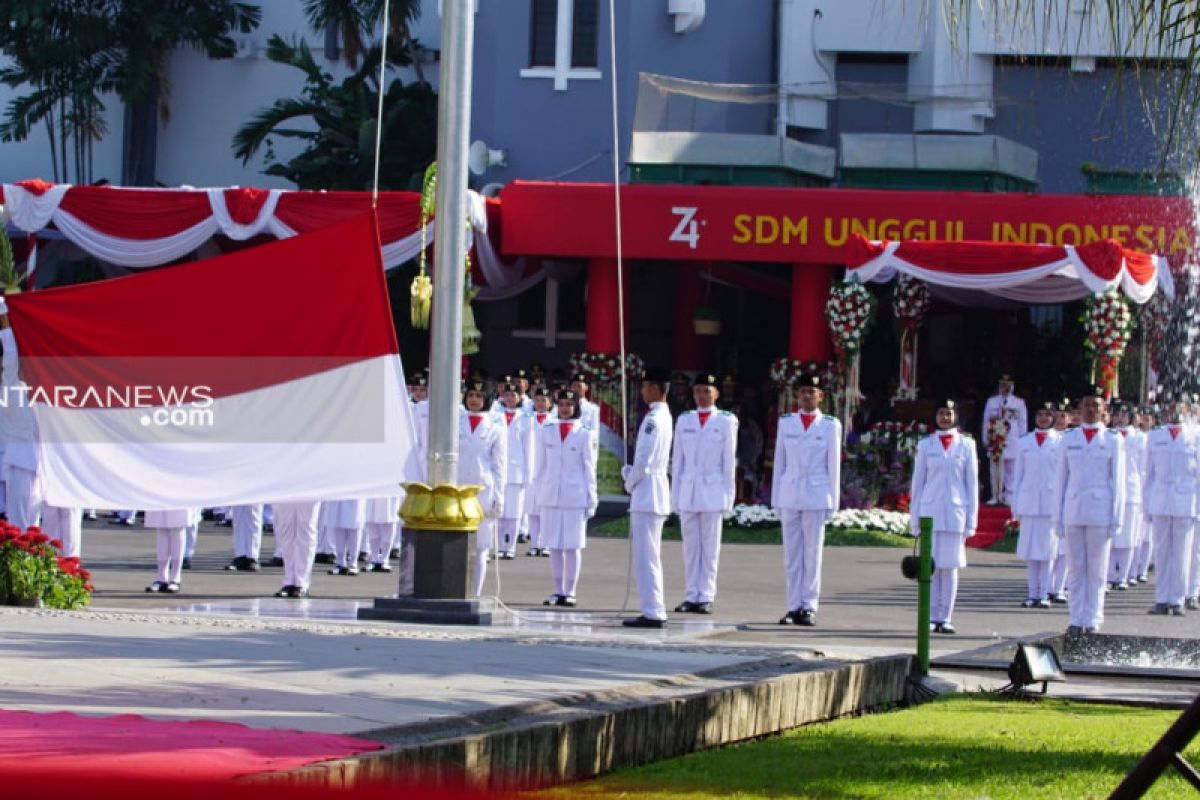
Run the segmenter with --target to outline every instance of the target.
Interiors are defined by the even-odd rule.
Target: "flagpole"
[[[435,288],[433,301],[430,360],[430,402],[428,472],[430,485],[457,484],[458,444],[458,417],[462,347],[462,320],[467,246],[467,159],[470,127],[473,32],[472,0],[444,0],[442,21],[437,153],[438,176],[436,197],[434,271]]]

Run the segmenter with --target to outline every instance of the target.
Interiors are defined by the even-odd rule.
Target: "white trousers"
[[[1051,562],[1046,560],[1029,560],[1027,564],[1027,579],[1028,589],[1027,598],[1033,600],[1045,600],[1051,592]]]
[[[317,552],[325,554],[333,554],[336,549],[334,530],[335,529],[327,525],[320,525],[318,535]]]
[[[794,611],[802,609],[817,612],[819,605],[825,524],[831,513],[826,510],[808,510],[780,509],[778,513],[782,527],[784,562],[787,591],[787,610]]]
[[[357,569],[358,561],[358,555],[361,551],[363,528],[334,528],[334,542],[337,567]]]
[[[663,576],[661,561],[661,548],[662,530],[668,515],[630,511],[630,539],[631,555],[636,577],[641,615],[649,619],[666,620],[666,609],[664,601]]]
[[[958,569],[953,569],[935,569],[931,579],[931,592],[930,621],[936,623],[950,623],[955,604],[958,585]]]
[[[232,513],[232,522],[234,549],[235,556],[248,558],[258,561],[260,554],[263,529],[263,504],[233,506]]]
[[[52,539],[59,539],[62,543],[62,555],[68,557],[81,557],[82,516],[80,509],[64,508],[43,505],[42,510],[42,531]]]
[[[1181,605],[1185,599],[1188,580],[1188,570],[1193,544],[1195,521],[1192,517],[1173,517],[1157,515],[1152,518],[1156,572],[1156,604]]]
[[[1068,574],[1068,560],[1065,553],[1059,553],[1051,562],[1051,587],[1050,592],[1053,594],[1060,594],[1066,591]]]
[[[284,584],[305,589],[310,585],[317,540],[317,527],[319,502],[274,503],[275,520],[273,524],[276,539],[284,561]]]
[[[1200,597],[1200,536],[1196,536],[1193,531],[1191,555],[1189,566],[1189,575],[1187,585],[1187,597],[1192,598],[1196,598]]]
[[[543,549],[543,539],[539,514],[532,513],[526,516],[527,524],[527,532],[529,536],[529,544],[530,548],[539,550]]]
[[[1150,525],[1146,525],[1147,529],[1137,550],[1136,556],[1133,566],[1133,573],[1140,578],[1147,575],[1154,556],[1154,536]]]
[[[685,600],[694,603],[709,603],[715,600],[716,588],[723,517],[722,512],[684,512],[680,513],[685,571]]]
[[[1107,526],[1085,526],[1065,525],[1068,566],[1068,600],[1069,624],[1085,628],[1099,629],[1103,622],[1105,581],[1112,539]]]
[[[198,535],[198,524],[193,524],[185,527],[185,544],[184,559],[191,559],[194,555],[197,543]]]
[[[23,531],[37,524],[42,503],[40,485],[35,472],[21,467],[9,466],[5,471],[5,481],[7,489],[7,517],[9,522]]]
[[[366,522],[365,530],[369,560],[374,564],[386,564],[389,560],[390,553],[396,539],[399,526],[398,522],[384,523],[378,523]]]
[[[1110,553],[1107,582],[1112,583],[1127,583],[1131,570],[1131,565],[1135,552],[1135,548],[1122,548],[1112,547]]]
[[[509,519],[503,518],[496,521],[498,533],[498,542],[497,547],[499,553],[514,554],[516,546],[520,525],[520,519]]]
[[[186,531],[182,526],[178,528],[162,529],[156,529],[157,541],[157,560],[158,566],[157,581],[165,583],[181,583],[182,560],[185,546]]]
[[[551,549],[550,554],[551,571],[554,583],[554,594],[570,597],[575,596],[581,569],[582,549]]]
[[[475,580],[474,585],[474,593],[477,597],[482,595],[486,578],[489,553],[495,544],[496,534],[496,521],[486,517],[480,524],[476,536]]]

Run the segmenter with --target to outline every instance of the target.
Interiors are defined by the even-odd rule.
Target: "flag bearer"
[[[1110,555],[1107,581],[1110,589],[1120,591],[1128,589],[1130,578],[1136,579],[1136,574],[1131,574],[1132,564],[1147,527],[1142,509],[1142,486],[1146,457],[1146,436],[1133,425],[1135,413],[1128,405],[1114,403],[1113,417],[1115,430],[1124,440],[1126,455],[1126,507],[1122,525],[1114,538]]]
[[[479,499],[485,517],[477,530],[474,596],[482,596],[489,554],[495,546],[496,521],[503,513],[507,463],[507,438],[505,433],[485,411],[487,407],[487,396],[484,381],[470,378],[464,385],[463,406],[459,423],[459,485],[479,485],[483,487]]]
[[[540,517],[535,500],[536,488],[531,485],[527,491],[526,499],[527,515],[527,529],[530,547],[525,555],[549,557],[549,551],[544,545],[541,532]],[[547,423],[554,420],[553,399],[550,390],[544,386],[534,387],[532,395],[534,405],[532,415],[534,434],[535,462],[537,449],[540,448],[540,430]]]
[[[937,431],[919,443],[915,457],[911,496],[912,523],[914,535],[919,534],[920,517],[931,517],[933,521],[932,552],[935,566],[931,589],[931,625],[934,632],[952,634],[956,632],[951,619],[957,594],[958,570],[967,565],[965,542],[976,530],[978,514],[978,467],[975,441],[959,431],[955,401],[948,399],[941,403],[936,412]]]
[[[521,522],[527,511],[528,489],[533,480],[535,451],[535,423],[533,415],[525,410],[522,405],[523,397],[516,377],[506,376],[499,386],[501,407],[494,417],[497,424],[506,434],[507,466],[505,476],[503,512],[498,522],[498,556],[507,560],[514,558]]]
[[[818,376],[804,375],[797,382],[799,413],[784,415],[779,422],[776,436],[771,503],[782,524],[788,611],[780,620],[780,624],[814,625],[819,603],[825,524],[839,506],[842,425],[835,417],[821,414],[819,410],[823,395]]]
[[[1156,602],[1150,613],[1183,616],[1188,576],[1188,559],[1191,552],[1198,505],[1197,482],[1200,478],[1200,454],[1197,440],[1180,420],[1180,411],[1176,404],[1167,402],[1162,411],[1163,425],[1151,431],[1147,439],[1146,475],[1143,487],[1143,510],[1150,517],[1154,541],[1153,545],[1157,577]]]
[[[178,593],[181,589],[181,571],[185,548],[186,528],[193,523],[198,515],[198,509],[181,509],[160,511],[148,510],[145,514],[145,528],[156,530],[157,542],[157,559],[158,569],[156,580],[146,587],[147,593]]]
[[[275,535],[278,541],[284,564],[283,586],[274,596],[281,598],[301,599],[308,596],[317,544],[317,528],[320,502],[316,501],[293,501],[273,504],[275,515]]]
[[[1035,410],[1035,429],[1018,439],[1013,449],[1015,457],[1014,483],[1011,489],[1012,512],[1021,524],[1016,554],[1027,563],[1027,599],[1021,603],[1023,608],[1050,608],[1051,565],[1058,552],[1058,536],[1053,526],[1057,461],[1060,435],[1053,427],[1056,413],[1054,403],[1046,402]]]
[[[704,373],[694,383],[693,392],[696,408],[681,415],[676,423],[672,456],[672,508],[680,513],[685,567],[685,600],[675,608],[676,612],[711,614],[715,597],[723,514],[732,509],[736,492],[736,448],[738,422],[734,414],[715,408],[719,396],[718,377]]]

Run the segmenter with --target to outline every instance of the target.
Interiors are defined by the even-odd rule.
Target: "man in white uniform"
[[[235,557],[225,569],[231,571],[247,571],[256,572],[260,570],[259,558],[264,524],[264,503],[234,506],[232,509],[233,537]]]
[[[818,376],[804,375],[797,382],[799,413],[785,415],[780,419],[776,434],[771,503],[781,521],[786,575],[788,610],[779,623],[814,626],[819,603],[825,523],[839,507],[842,425],[835,417],[821,414],[819,409],[823,396]]]
[[[1027,598],[1020,604],[1024,608],[1050,609],[1051,583],[1051,565],[1058,552],[1058,539],[1052,521],[1056,497],[1057,460],[1060,434],[1054,430],[1055,408],[1053,403],[1047,402],[1037,409],[1035,416],[1036,429],[1022,437],[1015,444],[1015,481],[1011,488],[1012,513],[1021,523],[1016,555],[1027,563]]]
[[[1150,432],[1147,439],[1146,475],[1143,484],[1143,510],[1150,518],[1154,540],[1153,549],[1157,575],[1156,602],[1150,613],[1183,616],[1187,585],[1189,556],[1192,551],[1198,504],[1198,481],[1200,477],[1200,440],[1180,421],[1180,411],[1176,404],[1166,403],[1161,411],[1164,424]]]
[[[1132,564],[1146,527],[1141,505],[1143,492],[1142,483],[1145,471],[1146,451],[1146,436],[1133,425],[1135,413],[1129,405],[1114,402],[1113,415],[1114,424],[1113,429],[1124,439],[1126,455],[1126,490],[1125,495],[1126,509],[1122,525],[1113,541],[1107,578],[1109,590],[1127,591],[1131,576]],[[1132,577],[1136,580],[1136,573]]]
[[[598,453],[600,425],[599,405],[588,399],[590,387],[586,375],[582,373],[575,373],[572,378],[569,389],[579,398],[580,416],[581,422],[590,432],[593,438],[593,449]]]
[[[1014,394],[1014,383],[1008,375],[1003,375],[999,381],[997,394],[987,400],[982,417],[982,437],[985,447],[990,444],[989,427],[994,418],[1005,418],[1010,422],[1006,441],[1010,444],[1014,443],[1028,431],[1028,414],[1025,401]],[[996,472],[994,462],[989,458],[989,474],[991,478],[991,497],[989,504],[995,505],[1008,502],[1008,489],[1014,481],[1015,452],[1007,447],[1002,457],[1002,471]]]
[[[680,514],[685,566],[685,600],[675,608],[676,612],[711,614],[715,597],[723,513],[732,509],[736,492],[736,447],[738,422],[734,414],[716,409],[718,377],[705,373],[694,382],[693,395],[697,408],[680,416],[676,424],[672,456],[672,507]]]
[[[308,596],[317,542],[317,523],[320,503],[316,501],[296,501],[283,503],[277,502],[273,504],[275,513],[275,535],[278,540],[284,563],[284,584],[274,597],[300,599]]]
[[[624,626],[639,628],[663,628],[666,623],[661,558],[661,542],[663,526],[670,512],[670,494],[668,471],[673,434],[671,416],[665,400],[670,374],[664,369],[647,369],[642,378],[640,393],[649,410],[638,429],[633,464],[622,468],[625,489],[630,495],[630,544],[639,594],[640,616],[622,621]]]
[[[1065,534],[1068,563],[1068,607],[1070,619],[1068,635],[1098,632],[1103,622],[1105,580],[1112,540],[1121,526],[1125,510],[1126,469],[1124,439],[1101,422],[1106,406],[1101,388],[1090,388],[1078,403],[1080,426],[1062,436],[1058,460],[1056,490],[1055,529]]]
[[[505,376],[498,387],[500,392],[500,408],[494,415],[495,422],[505,433],[507,440],[507,459],[506,482],[504,489],[504,508],[498,523],[498,557],[507,560],[514,558],[522,522],[528,510],[529,488],[532,483],[535,469],[535,425],[533,415],[524,409],[518,379],[512,376]]]

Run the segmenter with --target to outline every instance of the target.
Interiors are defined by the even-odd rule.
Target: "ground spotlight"
[[[1065,682],[1066,678],[1055,650],[1050,645],[1040,644],[1020,644],[1007,671],[1011,683],[1002,691],[1020,692],[1027,686],[1038,683],[1042,683],[1042,694],[1046,694],[1048,682]]]

